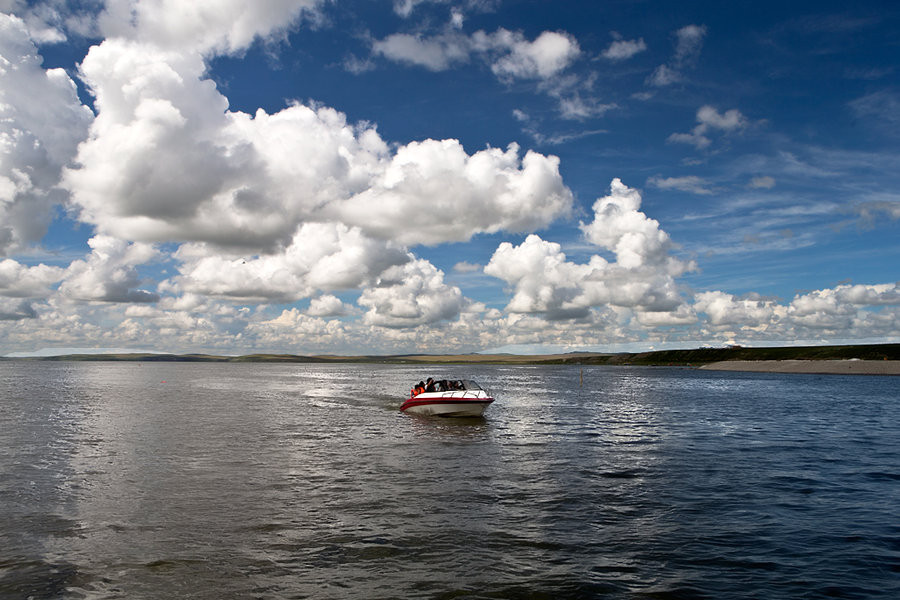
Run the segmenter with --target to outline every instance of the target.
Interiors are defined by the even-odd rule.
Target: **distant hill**
[[[200,354],[79,354],[59,356],[23,358],[0,358],[0,360],[55,361],[132,361],[155,362],[210,362],[227,363],[231,362],[292,363],[371,363],[404,364],[453,363],[470,364],[570,364],[593,365],[673,365],[696,366],[723,361],[810,360],[900,360],[900,344],[745,348],[740,347],[669,350],[635,353],[578,353],[537,355],[488,354],[434,355],[421,354],[409,355],[392,355],[332,356],[328,355],[306,356],[283,354],[255,354],[240,356],[223,356]]]

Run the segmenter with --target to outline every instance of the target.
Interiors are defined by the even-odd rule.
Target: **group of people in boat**
[[[459,390],[464,390],[465,388],[462,382],[457,380],[442,380],[436,381],[430,377],[424,382],[421,381],[411,389],[411,397],[415,397],[419,394],[427,392],[441,392]]]

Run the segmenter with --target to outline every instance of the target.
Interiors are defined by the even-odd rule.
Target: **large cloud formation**
[[[81,60],[78,76],[93,98],[93,111],[81,103],[75,81],[62,69],[43,69],[37,43],[61,42],[76,20],[17,2],[6,3],[25,17],[0,16],[0,353],[46,345],[126,347],[180,350],[334,352],[385,351],[471,351],[509,345],[578,348],[640,341],[645,344],[703,340],[863,339],[900,331],[899,284],[843,285],[797,295],[789,301],[710,290],[694,292],[678,280],[697,265],[684,257],[660,223],[643,212],[641,193],[615,178],[580,230],[593,252],[584,262],[571,261],[560,244],[534,233],[573,213],[574,196],[561,177],[559,159],[511,144],[468,152],[457,139],[427,139],[396,144],[383,139],[373,124],[352,124],[338,109],[291,100],[279,111],[236,112],[209,76],[209,60],[222,54],[238,55],[255,43],[279,42],[303,20],[320,21],[322,0],[237,1],[108,0],[92,14],[90,3],[79,5],[78,31],[103,38]],[[451,29],[430,38],[401,33],[373,43],[372,53],[438,70],[478,58],[501,81],[558,81],[583,52],[568,33],[544,31],[531,39],[507,29],[463,35],[457,18]],[[440,268],[415,254],[417,247],[469,241],[474,235],[528,233],[518,245],[500,241],[481,275],[466,261],[454,276],[500,280],[511,295],[492,306],[471,300]],[[58,206],[92,230],[86,255],[50,266],[17,254],[43,238]],[[669,138],[702,149],[721,136],[745,129],[748,120],[735,108],[722,113],[707,104],[698,110],[694,130]],[[682,80],[700,52],[707,29],[693,24],[677,31],[674,56],[647,82],[661,87]],[[606,59],[623,60],[646,48],[643,40],[610,46]],[[662,189],[689,185],[701,190],[702,179],[649,179]],[[396,3],[407,16],[418,1]]]
[[[458,314],[462,296],[432,307],[427,300],[435,275],[419,277],[424,282],[414,318],[406,317],[397,298],[378,282],[381,272],[413,260],[404,247],[466,241],[476,234],[541,229],[571,210],[573,195],[561,180],[558,158],[529,151],[521,155],[517,144],[467,153],[457,140],[426,140],[392,148],[370,124],[352,125],[336,109],[293,103],[277,113],[230,111],[227,100],[206,75],[208,54],[239,51],[256,36],[274,31],[264,25],[316,7],[314,3],[282,3],[278,16],[237,3],[225,6],[234,18],[215,21],[199,38],[191,33],[208,8],[205,3],[184,15],[185,23],[171,28],[170,17],[157,16],[157,4],[112,4],[99,21],[110,37],[90,49],[79,70],[92,93],[97,114],[86,140],[79,146],[75,164],[64,171],[63,182],[81,219],[94,225],[103,236],[146,243],[173,242],[182,245],[173,255],[180,274],[161,283],[158,291],[170,294],[197,294],[245,302],[290,302],[331,291],[366,288],[359,303],[370,308],[365,321],[385,326],[415,325]],[[72,282],[62,286],[67,295],[85,287]],[[419,260],[418,274],[428,270]],[[112,299],[112,294],[89,296]]]
[[[92,48],[81,65],[82,75],[95,95],[98,114],[87,140],[78,148],[78,167],[66,170],[65,183],[85,219],[112,236],[145,241],[193,241],[271,251],[288,244],[299,226],[308,221],[338,221],[361,228],[369,235],[406,244],[429,244],[469,240],[474,234],[504,230],[524,231],[545,226],[570,209],[573,197],[560,178],[557,158],[528,151],[522,158],[515,144],[503,151],[490,148],[468,155],[457,140],[414,142],[392,151],[371,126],[350,126],[343,115],[335,110],[294,104],[273,115],[260,110],[254,115],[229,111],[227,101],[206,78],[203,57],[124,39],[110,39]]]

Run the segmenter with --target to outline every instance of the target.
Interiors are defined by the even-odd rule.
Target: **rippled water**
[[[569,367],[409,367],[366,365],[177,364],[0,362],[0,598],[227,598],[900,598],[900,381],[896,378],[715,373],[667,368],[589,368]],[[427,376],[475,378],[498,397],[483,419],[454,421],[413,417],[397,411],[411,384]]]

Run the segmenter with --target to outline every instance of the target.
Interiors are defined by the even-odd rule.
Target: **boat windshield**
[[[466,390],[482,390],[481,386],[477,383],[471,380],[462,380],[463,388]]]

